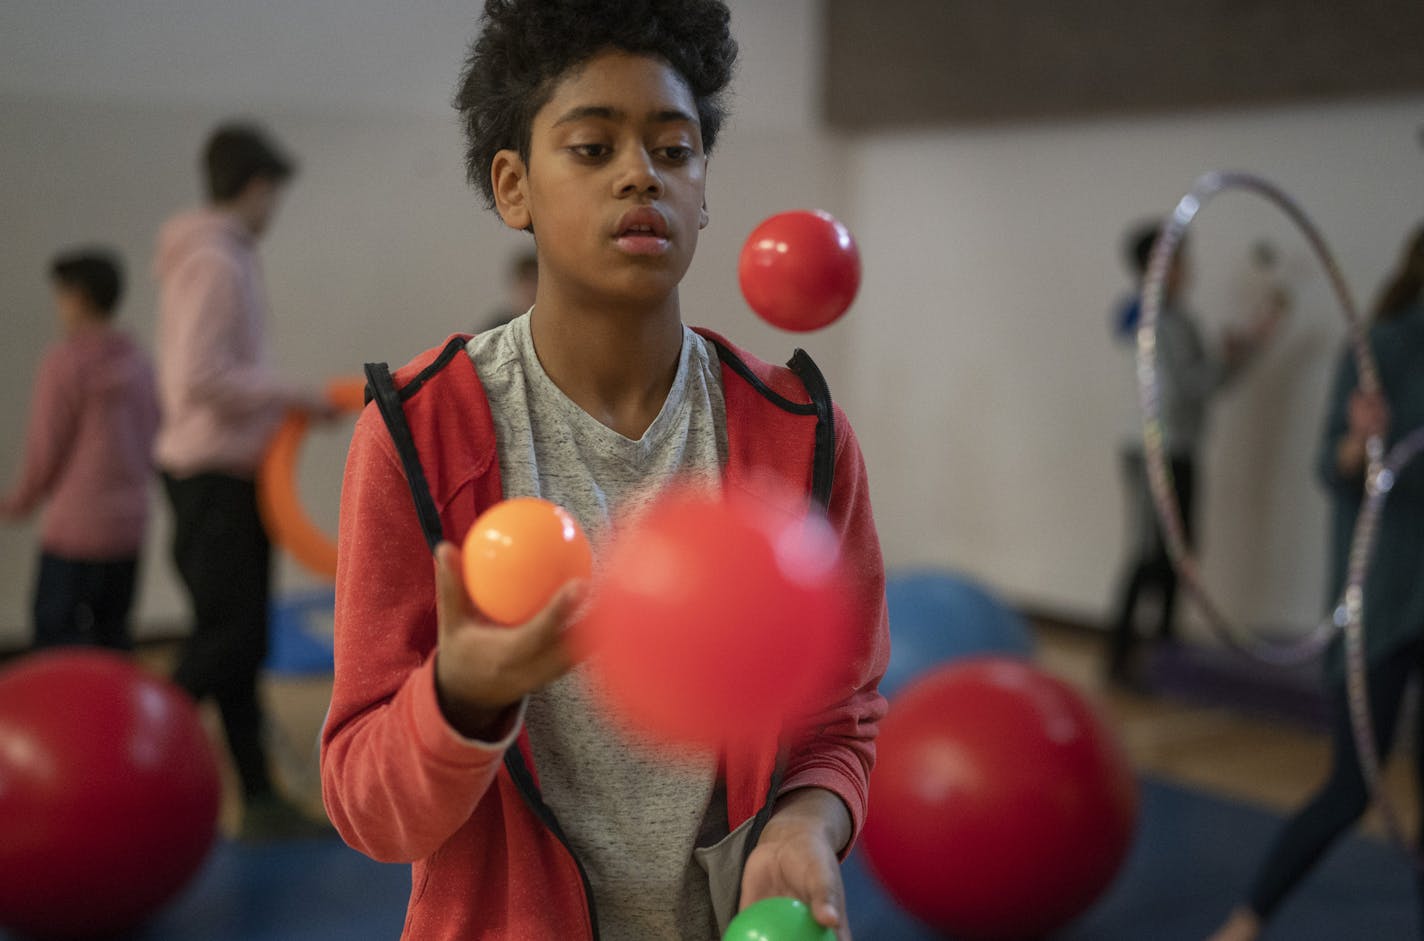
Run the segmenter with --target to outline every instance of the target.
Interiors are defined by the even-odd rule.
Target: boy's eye
[[[596,143],[574,144],[568,149],[577,156],[588,159],[598,159],[606,156],[610,153],[610,149],[607,145]]]
[[[679,163],[684,162],[691,158],[693,154],[692,148],[687,146],[679,145],[672,145],[661,149],[663,156],[668,160]]]

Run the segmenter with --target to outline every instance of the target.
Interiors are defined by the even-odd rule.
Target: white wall
[[[1423,99],[1085,123],[900,134],[847,141],[818,126],[819,4],[814,0],[734,0],[734,27],[744,50],[731,123],[712,165],[709,196],[712,220],[683,293],[687,319],[720,328],[764,355],[783,359],[799,342],[820,360],[865,443],[886,553],[892,564],[931,562],[968,568],[1020,600],[1092,619],[1102,615],[1121,555],[1122,509],[1113,451],[1133,392],[1106,332],[1107,309],[1127,286],[1118,244],[1127,223],[1168,208],[1199,171],[1228,165],[1259,170],[1287,187],[1317,216],[1361,294],[1372,294],[1406,230],[1424,214],[1424,159],[1414,141]],[[130,263],[131,291],[121,317],[146,340],[152,336],[153,290],[145,271],[160,219],[197,198],[195,153],[212,122],[237,111],[263,117],[302,159],[303,171],[265,248],[279,363],[314,379],[350,373],[366,358],[402,359],[477,319],[498,297],[501,266],[520,241],[484,212],[461,180],[459,141],[448,102],[476,5],[452,0],[317,0],[302,4],[213,0],[10,0],[0,10],[0,438],[13,462],[37,351],[51,334],[43,266],[57,247],[98,239],[118,245]],[[1233,610],[1256,622],[1303,624],[1318,610],[1324,509],[1309,472],[1330,358],[1341,338],[1340,321],[1317,276],[1301,275],[1299,309],[1283,339],[1220,407],[1209,457],[1204,522],[1209,576]],[[744,234],[771,211],[817,205],[839,214],[859,236],[866,268],[862,296],[845,322],[812,338],[781,336],[748,316],[735,288],[735,258]],[[1221,324],[1247,246],[1263,235],[1299,250],[1271,210],[1242,196],[1214,202],[1197,225],[1195,302],[1208,322]],[[0,647],[25,636],[35,533],[0,527]],[[333,523],[344,434],[333,431],[310,440],[302,469],[305,498],[320,522]],[[166,628],[183,610],[167,565],[164,509],[157,500],[158,528],[151,543],[140,620]]]
[[[444,118],[482,3],[474,0],[252,0],[7,0],[0,7],[0,90],[15,96],[188,106],[211,110],[293,110],[371,114],[403,113]],[[740,49],[736,111],[739,126],[803,131],[814,126],[817,112],[820,37],[818,0],[728,0]]]
[[[465,0],[304,0],[298,3],[281,0],[91,0],[7,0],[0,8],[0,88],[17,95],[70,99],[97,99],[148,106],[158,103],[207,109],[268,111],[302,105],[313,109],[367,112],[407,112],[443,116],[478,6]]]
[[[865,253],[867,275],[852,342],[860,359],[854,396],[862,436],[872,457],[877,512],[891,563],[949,562],[979,574],[1018,599],[1088,618],[1102,617],[1123,555],[1123,509],[1114,451],[1133,390],[1129,364],[1108,340],[1107,311],[1129,286],[1120,255],[1121,233],[1134,220],[1169,210],[1199,172],[1217,168],[1251,169],[1268,176],[1298,198],[1325,231],[1357,293],[1371,298],[1406,234],[1424,215],[1424,163],[1414,138],[1424,99],[1232,113],[884,136],[852,145],[853,218]],[[1343,320],[1300,242],[1270,207],[1253,196],[1228,194],[1211,203],[1194,226],[1194,303],[1207,323],[1224,323],[1252,241],[1270,237],[1294,260],[1298,308],[1279,341],[1220,405],[1206,461],[1203,525],[1207,576],[1232,614],[1253,625],[1301,626],[1320,612],[1325,540],[1324,505],[1311,473],[1329,375],[1343,334]]]
[[[427,118],[350,118],[274,114],[269,123],[302,159],[302,171],[263,250],[274,315],[271,328],[277,365],[312,381],[359,372],[362,361],[378,358],[402,360],[451,331],[474,324],[499,297],[504,258],[519,239],[482,214],[462,181],[458,137],[450,122]],[[99,240],[116,246],[127,259],[130,286],[120,322],[149,342],[153,331],[155,289],[148,271],[155,231],[166,214],[197,202],[196,153],[213,119],[206,109],[157,109],[127,105],[0,99],[0,120],[8,140],[0,155],[0,280],[6,337],[0,373],[0,441],[20,440],[36,352],[54,336],[45,264],[56,247]],[[27,622],[34,529],[0,528],[0,624],[8,638]],[[168,630],[181,608],[166,558],[166,515],[155,498],[157,530],[149,543],[140,620]],[[334,524],[336,503],[330,485],[339,475],[346,430],[313,434],[302,480],[316,518]]]

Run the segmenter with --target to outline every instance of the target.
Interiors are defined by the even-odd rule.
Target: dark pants
[[[1140,451],[1123,454],[1123,467],[1127,491],[1131,502],[1130,513],[1139,531],[1137,554],[1124,576],[1110,643],[1108,668],[1111,676],[1125,678],[1129,673],[1138,636],[1138,607],[1147,592],[1156,592],[1159,600],[1159,618],[1155,636],[1162,639],[1172,639],[1175,635],[1174,622],[1178,582],[1150,496],[1144,458]],[[1178,457],[1170,460],[1174,490],[1181,514],[1188,543],[1193,541],[1193,508],[1195,488],[1195,467],[1192,458]]]
[[[63,558],[46,552],[41,554],[34,598],[34,643],[37,648],[76,644],[91,644],[123,650],[132,648],[128,619],[135,594],[138,566],[137,558],[96,561]]]
[[[1259,871],[1249,897],[1250,908],[1264,920],[1268,917],[1338,838],[1364,814],[1371,796],[1360,766],[1353,736],[1345,687],[1341,684],[1331,690],[1333,765],[1327,782],[1305,806],[1285,824]],[[1408,680],[1420,665],[1421,648],[1410,646],[1369,667],[1368,676],[1369,699],[1375,746],[1382,762],[1389,754],[1398,723]],[[1419,739],[1414,744],[1416,784],[1424,798],[1424,724],[1415,726]]]
[[[201,474],[180,479],[164,474],[164,484],[174,512],[173,561],[190,596],[194,617],[193,629],[175,670],[174,681],[199,701],[211,697],[219,707],[228,743],[245,792],[249,797],[270,793],[272,788],[261,740],[263,717],[257,690],[258,673],[267,651],[271,546],[258,514],[254,483],[220,474]]]

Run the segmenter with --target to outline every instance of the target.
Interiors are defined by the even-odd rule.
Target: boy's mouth
[[[650,207],[640,207],[628,211],[619,219],[614,234],[615,244],[626,253],[639,255],[652,255],[664,253],[669,246],[667,221],[661,213]]]

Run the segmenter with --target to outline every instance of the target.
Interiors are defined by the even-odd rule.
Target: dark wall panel
[[[1057,118],[1110,113],[1155,112],[1424,90],[1424,0],[826,0],[825,114],[832,125],[846,129]]]

